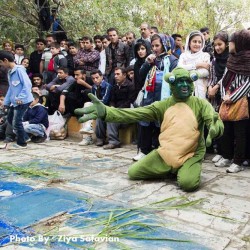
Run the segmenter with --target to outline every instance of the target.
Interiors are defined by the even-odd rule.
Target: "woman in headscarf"
[[[205,40],[203,34],[199,31],[193,31],[187,36],[186,41],[185,48],[185,52],[181,54],[179,59],[178,66],[183,68],[189,71],[193,70],[197,71],[199,75],[199,79],[198,80],[194,82],[195,86],[195,96],[199,97],[203,99],[206,99],[206,95],[207,91],[208,81],[210,65],[210,55],[207,53],[202,51],[205,45]]]
[[[250,30],[241,30],[232,34],[229,44],[229,52],[230,54],[227,63],[227,67],[224,75],[220,82],[222,98],[226,104],[235,103],[243,97],[248,96],[248,111],[249,113],[250,93]],[[250,133],[249,119],[241,119],[243,120],[231,121],[224,121],[224,133],[221,139],[221,145],[222,157],[219,161],[215,163],[215,166],[222,167],[229,166],[226,171],[229,173],[235,173],[244,170],[243,163],[246,158],[250,159],[250,147],[249,143],[250,137],[249,133]]]
[[[151,39],[151,45],[153,53],[147,56],[146,60],[142,65],[139,72],[139,78],[142,80],[146,79],[145,82],[145,91],[142,103],[142,107],[143,106],[149,105],[156,101],[159,101],[169,97],[170,95],[170,91],[169,84],[164,81],[164,75],[172,71],[177,65],[177,58],[170,53],[174,47],[174,42],[169,37],[164,34],[154,34]],[[139,145],[141,152],[137,156],[132,159],[136,161],[139,160],[149,153],[155,148],[158,148],[159,144],[158,138],[160,131],[160,124],[153,122],[140,122],[140,132]]]
[[[213,41],[214,53],[214,57],[211,63],[210,71],[210,75],[208,85],[208,98],[217,113],[219,111],[219,107],[221,103],[221,99],[220,86],[219,82],[222,78],[226,68],[227,60],[229,56],[228,40],[228,34],[225,32],[219,32],[214,36]],[[212,160],[214,163],[218,162],[221,158],[220,139],[214,141],[214,149],[215,147],[217,152],[216,156],[214,156]]]

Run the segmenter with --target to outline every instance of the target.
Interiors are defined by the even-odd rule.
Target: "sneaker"
[[[234,163],[232,163],[229,168],[226,169],[226,172],[229,173],[236,173],[244,170],[244,167],[238,165]]]
[[[219,161],[222,157],[221,155],[217,155],[213,157],[212,162],[215,163]]]
[[[8,143],[7,145],[6,143],[6,150],[18,150],[27,149],[27,144],[26,146],[22,146],[17,144]]]
[[[86,134],[84,133],[89,134],[93,134],[94,133],[94,129],[93,131],[92,126],[87,126],[83,128],[79,131],[81,134]]]
[[[228,159],[224,159],[222,156],[221,159],[217,162],[215,164],[216,167],[225,167],[230,165],[231,163],[232,162]]]
[[[242,164],[244,167],[248,167],[250,165],[248,160],[245,160]]]
[[[39,136],[36,136],[32,137],[32,142],[36,143],[40,143],[44,142],[47,138],[47,137],[46,133],[43,137]]]
[[[83,146],[91,145],[94,144],[92,136],[89,136],[85,138],[79,143],[78,144],[78,145]]]
[[[108,144],[104,146],[103,149],[106,150],[111,149],[120,148],[120,144]]]
[[[147,155],[143,154],[145,153],[139,152],[136,156],[132,158],[134,161],[138,161]]]
[[[31,138],[28,138],[28,140],[27,138],[25,142],[27,143],[31,141]]]
[[[4,139],[4,143],[7,143],[14,142],[14,139],[7,137]]]
[[[96,144],[95,145],[100,147],[101,146],[105,145],[104,144],[104,141],[100,139],[97,139]]]

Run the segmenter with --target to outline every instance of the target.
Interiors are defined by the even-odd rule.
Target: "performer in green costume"
[[[214,110],[210,103],[203,99],[192,96],[193,88],[193,83],[198,77],[197,72],[191,72],[179,67],[173,70],[172,73],[165,74],[165,80],[170,86],[172,96],[162,101],[156,102],[148,106],[131,109],[120,109],[104,106],[94,95],[88,94],[94,104],[90,107],[75,110],[76,115],[85,115],[78,120],[81,122],[85,122],[90,119],[101,118],[108,122],[131,123],[142,121],[157,121],[161,122],[161,132],[159,138],[160,145],[158,149],[154,150],[139,161],[129,167],[128,174],[131,179],[149,179],[162,178],[166,177],[168,173],[176,173],[179,186],[186,191],[193,191],[199,187],[202,162],[205,154],[206,147],[210,146],[213,138],[219,137],[223,134],[224,126],[218,115]],[[205,124],[209,130],[205,146],[204,133],[203,134]]]

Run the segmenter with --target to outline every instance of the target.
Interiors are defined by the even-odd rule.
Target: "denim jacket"
[[[15,65],[13,69],[12,69],[8,72],[9,84],[9,88],[5,97],[4,104],[4,105],[9,106],[11,104],[15,107],[19,105],[15,102],[18,100],[21,100],[23,105],[32,102],[33,100],[33,96],[31,92],[32,85],[25,68],[21,65]]]
[[[109,105],[110,100],[111,96],[112,85],[107,82],[103,80],[100,85],[101,89],[101,95],[102,99],[101,100],[105,105]],[[96,95],[97,87],[98,86],[94,84],[91,90],[91,93],[95,95]]]

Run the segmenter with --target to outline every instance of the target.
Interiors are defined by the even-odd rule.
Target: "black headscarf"
[[[217,38],[218,39],[222,40],[226,45],[226,48],[224,52],[220,54],[217,53],[215,49],[214,51],[214,56],[216,60],[215,61],[214,65],[215,69],[215,74],[218,82],[221,78],[222,78],[224,73],[229,55],[228,40],[228,34],[225,32],[218,32],[220,33],[216,34],[213,40],[214,42]]]
[[[151,50],[151,46],[150,42],[147,41],[142,39],[138,39],[135,45],[134,50],[135,57],[136,61],[134,65],[134,78],[136,97],[138,93],[142,88],[144,84],[145,79],[141,79],[139,75],[139,72],[142,65],[144,63],[147,56],[152,53]],[[140,58],[137,51],[141,47],[139,46],[144,46],[146,49],[146,55],[144,58]]]

